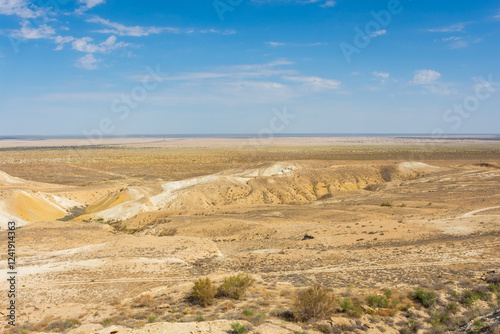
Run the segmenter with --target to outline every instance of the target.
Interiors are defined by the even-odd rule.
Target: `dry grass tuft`
[[[296,298],[294,306],[294,314],[297,319],[301,321],[307,321],[312,319],[317,320],[328,318],[334,313],[336,305],[333,293],[330,290],[317,285],[307,289],[307,290],[299,292]]]

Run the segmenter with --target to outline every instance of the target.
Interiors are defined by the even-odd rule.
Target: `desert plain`
[[[16,221],[16,326],[10,326],[3,317],[2,330],[6,333],[385,333],[499,332],[500,232],[500,137],[444,137],[287,137],[262,139],[228,138],[112,138],[91,146],[74,139],[23,140],[0,140],[0,220],[2,247],[0,262],[4,277],[0,286],[0,312],[8,314],[7,251],[8,221]],[[248,279],[239,297],[227,296],[216,289],[232,276]],[[209,278],[216,296],[205,303],[192,294],[195,281]],[[304,300],[306,296],[319,297],[319,302]]]

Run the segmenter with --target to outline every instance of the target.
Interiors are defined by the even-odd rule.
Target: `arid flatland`
[[[496,309],[499,297],[490,280],[498,275],[500,247],[500,142],[496,140],[443,140],[437,143],[416,139],[381,139],[339,143],[342,139],[319,140],[274,138],[278,141],[259,145],[230,144],[232,139],[206,140],[186,145],[121,143],[94,147],[5,145],[0,150],[0,220],[2,240],[7,240],[6,223],[15,219],[18,266],[18,331],[90,333],[115,324],[119,333],[133,331],[140,333],[227,333],[232,323],[247,324],[253,333],[315,333],[330,325],[331,332],[396,333],[405,330],[419,332],[458,329],[469,321]],[[208,307],[188,299],[195,280],[208,277],[218,284],[226,277],[240,273],[250,274],[254,281],[241,299],[218,298]],[[316,284],[333,291],[336,307],[328,318],[309,321],[286,318],[296,314],[296,293]],[[419,288],[436,293],[436,302],[428,308],[411,295]],[[475,289],[486,289],[489,293],[466,304],[464,294]],[[385,296],[390,305],[374,305],[367,296]],[[362,315],[348,309],[346,299],[362,308]],[[454,322],[435,319],[446,310]],[[8,255],[4,252],[0,261],[5,267]],[[7,282],[3,282],[1,294],[7,294]]]

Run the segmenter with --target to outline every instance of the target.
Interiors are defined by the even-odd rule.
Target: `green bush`
[[[414,299],[419,301],[423,306],[427,308],[435,304],[436,300],[436,293],[432,291],[426,291],[420,288],[416,290],[412,294]]]
[[[382,296],[374,295],[370,295],[366,297],[367,302],[370,307],[385,308],[387,308],[389,305],[389,299],[386,298]]]
[[[477,288],[470,290],[463,291],[461,299],[460,302],[468,306],[471,306],[475,301],[480,300],[484,300],[486,301],[491,299],[491,294],[483,289]]]
[[[204,307],[209,306],[213,304],[215,295],[216,295],[217,289],[209,278],[203,278],[205,279],[200,279],[195,282],[191,292],[191,297],[192,301]]]
[[[318,320],[329,318],[334,313],[335,307],[335,300],[332,292],[329,290],[318,285],[316,285],[298,293],[294,303],[295,315],[298,320],[303,321],[307,321],[311,319]]]
[[[233,299],[238,300],[243,296],[249,286],[253,283],[253,279],[247,274],[240,273],[240,274],[232,276],[225,278],[222,284],[218,288],[216,296],[219,297],[224,297]]]
[[[364,313],[364,311],[362,307],[360,302],[357,300],[353,300],[349,298],[345,298],[340,304],[340,308],[341,307],[343,311],[352,316],[357,317],[361,317]]]
[[[392,207],[392,204],[388,202],[385,202],[380,205],[383,207]]]
[[[233,333],[238,334],[243,334],[247,333],[247,328],[241,324],[237,322],[232,324],[231,323],[231,328],[233,332]]]

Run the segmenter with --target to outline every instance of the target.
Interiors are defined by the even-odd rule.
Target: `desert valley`
[[[69,142],[3,142],[0,151],[0,224],[4,250],[1,257],[2,268],[7,271],[8,221],[16,222],[16,327],[5,324],[5,333],[341,333],[443,333],[447,332],[498,333],[500,226],[500,138],[433,139],[425,138],[370,137],[348,138],[273,138],[255,144],[243,139],[209,138],[117,140],[97,146],[76,147]],[[7,295],[10,286],[4,278],[0,294]],[[8,299],[2,299],[1,312],[7,313]]]

